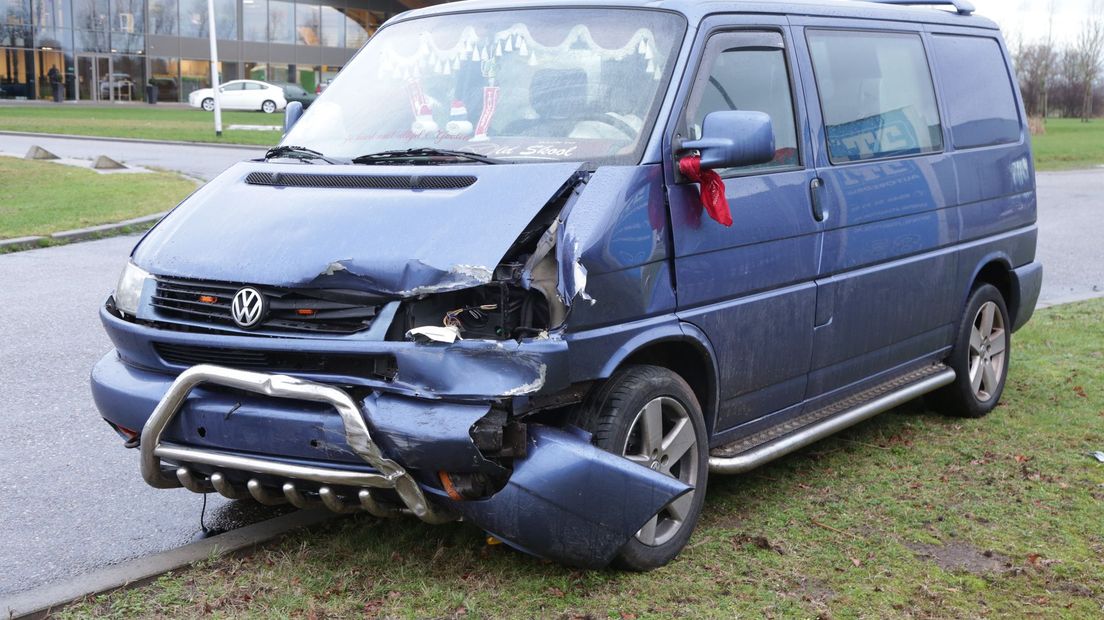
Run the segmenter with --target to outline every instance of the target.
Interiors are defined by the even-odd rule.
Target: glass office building
[[[50,99],[57,83],[64,99],[87,101],[145,101],[147,83],[155,86],[160,101],[186,101],[189,92],[210,86],[209,17],[207,0],[0,0],[0,99]],[[386,18],[406,9],[441,3],[445,0],[213,0],[221,81],[244,78],[296,83],[312,92],[320,82],[330,79]]]

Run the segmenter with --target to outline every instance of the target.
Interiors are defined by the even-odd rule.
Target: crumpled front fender
[[[504,488],[487,500],[455,501],[443,496],[439,497],[472,523],[504,542],[527,553],[572,566],[595,568],[606,567],[635,533],[662,508],[693,489],[682,482],[595,447],[586,433],[531,424],[529,428],[527,458],[516,460],[513,474]]]

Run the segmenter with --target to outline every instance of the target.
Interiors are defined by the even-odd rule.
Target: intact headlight
[[[128,262],[120,276],[114,294],[116,308],[121,312],[132,316],[137,314],[139,302],[144,283],[150,274],[137,266],[132,262]]]

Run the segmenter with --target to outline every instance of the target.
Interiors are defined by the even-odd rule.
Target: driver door
[[[246,106],[244,100],[246,93],[244,90],[245,82],[230,82],[220,88],[220,102],[222,106],[227,109],[241,109]]]
[[[668,136],[675,160],[668,169],[668,189],[675,249],[675,270],[680,318],[704,330],[713,345],[719,366],[720,400],[714,432],[723,434],[717,441],[745,435],[801,411],[811,357],[822,228],[813,213],[810,190],[816,174],[806,163],[805,145],[810,143],[802,109],[804,99],[795,71],[788,26],[783,18],[758,17],[713,19],[713,29],[699,47],[700,63],[689,91],[680,95],[683,114]],[[729,228],[714,221],[702,210],[699,187],[677,175],[677,158],[681,141],[699,138],[705,115],[720,110],[760,111],[771,115],[776,147],[775,160],[763,164],[717,171],[723,178],[733,223]]]

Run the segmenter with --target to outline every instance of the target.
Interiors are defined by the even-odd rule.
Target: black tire
[[[261,111],[267,114],[274,113],[277,109],[276,103],[270,100],[265,100],[261,106]]]
[[[201,103],[201,109],[210,112],[214,110],[214,98],[205,98]]]
[[[952,351],[946,362],[957,374],[953,383],[932,394],[933,403],[944,413],[958,417],[975,418],[983,417],[995,408],[1000,399],[1006,380],[1011,359],[1011,324],[1005,300],[997,288],[989,284],[981,284],[972,291],[959,325]],[[980,337],[986,325],[983,311],[989,304],[994,311],[989,336],[974,342],[970,341],[976,332]],[[990,373],[984,373],[987,365]]]
[[[660,403],[662,426],[661,438],[666,439],[674,436],[676,427],[686,429],[683,420],[689,420],[695,443],[675,460],[662,453],[653,453],[651,466],[690,483],[695,488],[688,500],[674,502],[666,507],[620,550],[614,564],[620,568],[636,571],[647,571],[666,565],[679,554],[689,539],[701,513],[705,495],[708,470],[708,448],[705,424],[700,405],[693,391],[683,378],[666,368],[642,365],[627,367],[617,372],[589,397],[573,416],[572,423],[593,434],[593,444],[605,450],[620,455],[632,454],[644,442],[645,406],[656,401]],[[650,526],[652,544],[645,544],[640,538]],[[634,454],[630,460],[640,460],[647,457]]]

